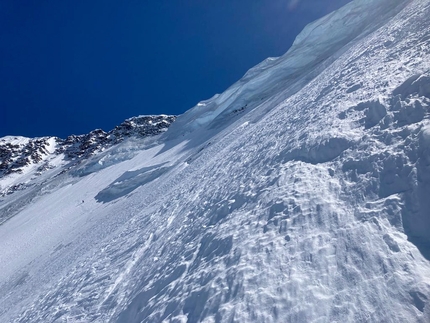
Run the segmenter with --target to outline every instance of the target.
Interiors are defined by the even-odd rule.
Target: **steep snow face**
[[[151,143],[142,142],[137,151],[133,144],[123,142],[110,151],[91,157],[74,170],[46,180],[40,194],[0,227],[0,322],[393,322],[430,322],[430,316],[430,203],[430,1],[389,2],[380,0],[356,2],[340,11],[362,15],[353,8],[379,10],[380,19],[368,20],[369,25],[351,41],[335,45],[330,57],[301,71],[299,75],[261,101],[258,86],[253,94],[257,99],[243,108],[231,107],[230,119],[213,119],[192,130],[187,120],[200,119],[197,107],[182,119],[183,133],[177,125]],[[337,15],[350,19],[350,15],[336,13],[316,23],[323,28]]]
[[[281,90],[284,95],[278,99],[283,100],[287,89],[290,96],[300,89],[312,78],[336,58],[337,52],[341,49],[345,50],[356,37],[362,37],[376,28],[400,10],[408,2],[404,0],[355,0],[337,11],[310,24],[299,34],[290,50],[284,56],[277,58],[269,58],[248,71],[244,77],[220,95],[215,95],[212,99],[201,102],[181,116],[168,134],[172,138],[185,133],[194,131],[204,126],[211,128],[218,128],[230,123],[235,120],[237,115],[251,110],[266,100],[274,100]],[[280,102],[275,100],[275,104]]]

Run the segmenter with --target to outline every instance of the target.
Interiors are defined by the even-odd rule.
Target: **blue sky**
[[[133,0],[123,1],[101,0],[84,1],[30,0],[25,1],[1,0],[0,5],[0,137],[6,135],[40,136],[51,135],[65,137],[71,134],[81,134],[97,128],[108,131],[128,117],[143,114],[181,114],[199,102],[223,91],[240,78],[250,68],[269,56],[280,56],[287,51],[296,36],[306,24],[349,2],[349,0],[159,0]]]

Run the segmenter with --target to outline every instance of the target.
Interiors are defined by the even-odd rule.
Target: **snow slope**
[[[167,132],[136,149],[133,142],[126,141],[55,177],[45,173],[43,190],[0,228],[0,322],[430,322],[430,119],[430,0],[404,1],[364,0],[356,1],[307,27],[289,52],[283,57],[260,64],[224,93],[200,104],[177,119]],[[295,59],[308,52],[316,54],[301,63]],[[298,67],[296,74],[285,73],[293,62]]]

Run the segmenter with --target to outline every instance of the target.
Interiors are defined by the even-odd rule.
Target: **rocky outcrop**
[[[12,137],[7,137],[0,139],[0,177],[13,173],[18,173],[22,172],[22,167],[32,164],[36,164],[42,161],[44,157],[50,154],[49,149],[52,141],[50,137],[28,139],[19,143],[9,142],[8,138]]]
[[[126,138],[133,136],[144,137],[157,135],[165,131],[176,118],[175,116],[159,115],[157,116],[139,116],[128,119],[112,130],[108,132],[98,129],[84,135],[72,135],[63,140],[58,141],[59,146],[57,150],[58,153],[64,153],[67,158],[71,159],[87,157],[97,152],[112,146],[121,142]]]

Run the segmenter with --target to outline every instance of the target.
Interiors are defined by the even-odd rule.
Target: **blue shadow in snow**
[[[156,166],[146,167],[133,171],[127,171],[113,182],[107,187],[98,193],[95,197],[97,202],[105,203],[110,202],[126,195],[138,188],[138,187],[148,183],[156,179],[168,171],[171,167],[159,167],[162,165],[154,165]]]

